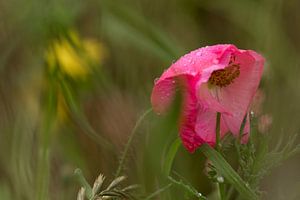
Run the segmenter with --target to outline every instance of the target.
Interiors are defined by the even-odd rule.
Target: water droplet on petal
[[[156,84],[158,82],[159,78],[155,78],[154,80],[154,84]]]
[[[202,56],[202,51],[200,51],[196,53],[196,56]]]

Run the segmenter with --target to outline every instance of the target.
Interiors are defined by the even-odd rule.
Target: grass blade
[[[208,145],[207,144],[203,144],[200,149],[204,154],[207,158],[209,158],[216,168],[219,173],[238,191],[243,198],[244,199],[250,200],[254,200],[258,199],[258,197],[247,185],[242,179],[227,162],[220,154]]]
[[[171,169],[174,159],[179,148],[181,144],[181,142],[178,136],[174,142],[173,142],[169,148],[165,158],[165,160],[163,168],[163,174],[167,176],[170,174]]]

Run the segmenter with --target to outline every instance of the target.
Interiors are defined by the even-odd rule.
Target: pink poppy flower
[[[187,54],[182,57],[170,66],[155,83],[152,93],[151,100],[154,111],[158,113],[164,113],[170,106],[174,98],[176,89],[179,87],[182,91],[183,97],[182,109],[179,130],[182,141],[188,151],[193,152],[204,143],[214,146],[216,142],[215,134],[216,122],[216,113],[221,112],[221,138],[229,131],[235,136],[238,136],[240,127],[244,117],[247,113],[252,99],[259,85],[263,70],[264,58],[257,53],[251,50],[239,50],[233,45],[216,45],[198,49]],[[242,141],[244,144],[248,141],[250,127],[248,118],[245,126]]]

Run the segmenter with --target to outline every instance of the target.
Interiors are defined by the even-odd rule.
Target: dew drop
[[[217,181],[220,183],[223,183],[224,182],[224,178],[222,176],[218,176],[220,177],[217,177]]]
[[[156,84],[158,82],[159,78],[155,78],[154,80],[154,84]]]
[[[202,51],[200,51],[196,53],[196,56],[202,56]]]

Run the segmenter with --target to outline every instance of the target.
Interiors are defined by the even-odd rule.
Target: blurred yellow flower
[[[80,39],[77,33],[73,31],[70,31],[67,37],[62,38],[54,40],[47,51],[45,56],[47,63],[52,70],[57,67],[63,72],[67,75],[75,79],[84,79],[92,70],[92,66],[99,64],[102,62],[105,56],[105,51],[103,47],[100,43],[93,39],[80,40]]]
[[[106,54],[105,48],[102,45],[102,44],[93,39],[85,39],[87,40],[83,40],[83,46],[85,50],[91,59],[100,63],[105,58]]]

